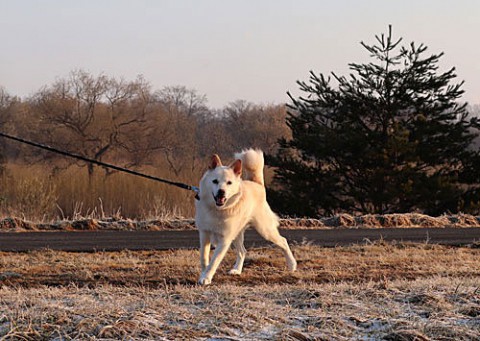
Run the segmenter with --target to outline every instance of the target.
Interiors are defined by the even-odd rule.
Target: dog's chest
[[[196,218],[196,225],[199,230],[212,232],[212,233],[226,237],[233,235],[235,235],[245,227],[249,220],[248,216],[244,214],[237,214],[231,215],[226,212],[218,211],[211,211],[207,214],[203,214],[197,211]]]
[[[209,231],[220,234],[227,232],[232,228],[231,223],[229,223],[229,219],[224,219],[219,215],[215,214],[211,214],[206,216],[197,216],[196,223],[198,230]]]

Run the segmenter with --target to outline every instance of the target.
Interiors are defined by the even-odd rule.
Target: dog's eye
[[[231,185],[232,183],[232,181],[227,181],[227,185]]]
[[[215,179],[212,181],[214,184],[218,184],[219,183],[217,179]]]

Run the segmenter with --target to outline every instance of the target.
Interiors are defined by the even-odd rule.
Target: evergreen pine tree
[[[361,43],[373,60],[366,64],[349,63],[351,73],[348,77],[310,73],[309,82],[298,81],[299,88],[306,95],[295,98],[289,93],[290,102],[287,123],[292,132],[292,139],[280,139],[280,149],[277,155],[270,158],[269,162],[277,168],[270,199],[279,211],[286,214],[307,216],[345,212],[379,213],[420,211],[430,214],[469,209],[476,200],[476,187],[472,184],[478,182],[477,168],[479,155],[472,142],[478,135],[478,122],[467,115],[466,104],[459,104],[463,83],[451,84],[456,75],[455,68],[440,73],[438,63],[443,53],[425,56],[426,45],[412,43],[407,46],[400,46],[402,39],[394,40],[389,26],[389,32],[376,37],[376,45]]]

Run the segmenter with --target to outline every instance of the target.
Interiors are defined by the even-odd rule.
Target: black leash
[[[135,171],[99,161],[94,159],[90,159],[80,155],[68,152],[63,151],[46,145],[34,142],[0,132],[0,136],[9,139],[32,146],[52,152],[65,156],[77,159],[104,167],[127,173],[163,183],[182,188],[183,189],[194,191],[197,195],[196,198],[198,197],[199,189],[198,187],[189,185],[182,183],[172,181],[141,173]]]

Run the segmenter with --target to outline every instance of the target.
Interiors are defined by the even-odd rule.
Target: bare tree
[[[13,128],[13,124],[12,120],[17,112],[19,111],[20,101],[17,97],[11,96],[4,88],[0,86],[0,131],[4,132],[8,132]],[[6,161],[6,156],[5,139],[2,138],[0,141],[0,175],[4,172],[5,168],[4,165]]]
[[[197,164],[199,149],[197,141],[198,133],[198,121],[208,114],[209,110],[206,105],[207,100],[205,95],[199,95],[196,90],[190,89],[183,86],[164,87],[161,91],[156,92],[156,96],[158,103],[163,110],[163,114],[167,124],[159,125],[162,138],[165,144],[163,151],[164,157],[170,168],[177,176],[182,172],[187,171],[191,173],[195,171]]]
[[[230,136],[230,141],[232,148],[236,150],[253,146],[261,149],[268,153],[275,151],[277,147],[276,141],[281,137],[285,137],[288,133],[288,129],[285,123],[286,111],[284,105],[257,105],[241,100],[239,100],[231,103],[223,109],[223,113],[224,121]]]
[[[121,79],[109,78],[104,75],[94,76],[82,70],[78,70],[71,73],[67,79],[59,79],[53,86],[44,88],[35,95],[31,102],[32,115],[38,118],[39,128],[34,133],[39,141],[44,140],[61,148],[79,153],[85,156],[99,160],[117,158],[127,165],[138,165],[151,147],[147,142],[151,130],[149,119],[152,114],[152,98],[149,85],[141,76],[131,83]],[[87,167],[89,175],[93,176],[94,168],[89,163]]]
[[[209,111],[206,105],[207,99],[205,95],[200,95],[195,89],[189,89],[184,86],[168,86],[156,92],[156,97],[165,107],[169,112],[181,112],[189,116],[206,114],[205,113]]]

